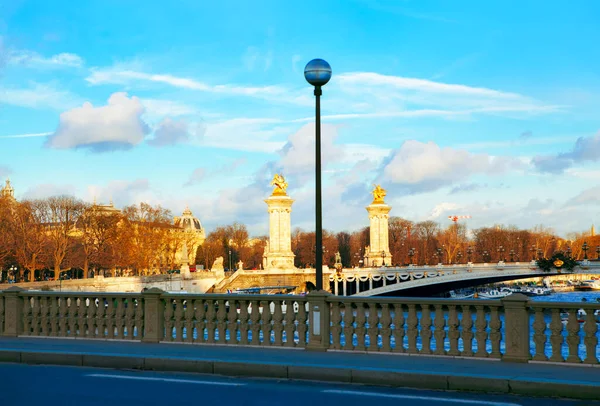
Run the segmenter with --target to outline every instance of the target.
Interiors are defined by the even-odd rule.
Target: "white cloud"
[[[190,124],[183,120],[177,121],[166,116],[158,125],[154,133],[154,137],[148,141],[148,145],[159,146],[174,145],[176,144],[189,142],[190,138],[194,136],[194,139],[199,140],[203,137],[205,127],[203,123],[196,123]]]
[[[206,169],[201,167],[194,169],[188,180],[184,185],[185,186],[192,186],[201,182],[206,176]]]
[[[194,107],[177,101],[156,99],[140,99],[145,109],[145,115],[151,119],[158,119],[166,116],[173,117],[192,115],[197,113],[197,109]]]
[[[49,108],[58,110],[62,110],[70,108],[80,103],[80,99],[68,91],[56,89],[53,85],[47,84],[33,83],[31,87],[26,89],[4,88],[0,88],[0,104],[4,104],[22,107],[33,108]]]
[[[160,204],[161,202],[158,196],[152,191],[148,179],[136,179],[132,181],[126,180],[117,180],[109,182],[106,186],[93,185],[87,186],[87,192],[84,199],[89,202],[95,201],[100,204],[106,204],[112,201],[116,207],[121,208],[128,205],[137,204],[144,202],[151,204]]]
[[[8,64],[38,68],[49,68],[72,67],[80,67],[84,65],[83,59],[78,55],[71,53],[60,53],[49,57],[45,57],[35,52],[23,50],[18,50],[9,52],[8,57]]]
[[[4,165],[0,165],[0,177],[3,177],[8,175],[12,173],[12,171],[9,167]],[[4,187],[0,182],[0,188]]]
[[[276,98],[282,101],[288,100],[293,101],[297,99],[290,98],[290,91],[284,87],[276,86],[250,86],[226,84],[224,85],[211,85],[194,79],[176,76],[168,74],[151,74],[143,72],[131,70],[124,70],[119,67],[104,69],[92,69],[92,74],[85,79],[93,85],[106,84],[128,84],[132,82],[151,82],[160,84],[164,84],[175,87],[185,89],[225,95],[250,97],[262,99],[271,99]]]
[[[135,97],[129,98],[126,93],[115,93],[110,96],[107,106],[95,107],[89,102],[84,103],[82,107],[78,107],[65,112],[60,115],[60,123],[55,133],[49,136],[46,145],[52,148],[64,149],[69,148],[88,148],[93,151],[98,152],[117,149],[126,149],[141,142],[149,131],[148,127],[141,117],[144,111],[143,107],[139,99]]]
[[[32,187],[27,190],[23,195],[23,199],[42,199],[47,198],[52,196],[67,195],[74,195],[78,189],[74,185],[66,184],[40,184]]]
[[[522,168],[521,162],[515,159],[506,157],[493,157],[486,154],[473,154],[465,150],[454,149],[449,147],[441,148],[433,142],[423,143],[412,139],[403,143],[400,148],[392,153],[383,167],[382,174],[385,181],[406,187],[413,192],[433,190],[461,182],[475,174],[501,174],[511,169]]]
[[[45,132],[43,133],[30,133],[20,134],[8,135],[0,136],[0,140],[2,138],[25,138],[40,137],[44,137],[49,135],[53,133],[51,132]]]

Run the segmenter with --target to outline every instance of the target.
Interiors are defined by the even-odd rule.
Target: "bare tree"
[[[13,245],[16,256],[19,262],[22,266],[19,272],[21,280],[23,277],[23,267],[29,271],[29,280],[34,282],[35,276],[35,272],[46,258],[49,241],[47,233],[47,228],[49,223],[48,208],[47,202],[43,200],[34,200],[30,201],[24,201],[16,204],[12,215],[14,235]]]
[[[50,223],[47,229],[48,236],[50,241],[51,255],[55,276],[59,276],[61,271],[61,266],[74,241],[74,227],[85,207],[82,201],[71,196],[63,196],[49,197],[46,202],[49,211]]]

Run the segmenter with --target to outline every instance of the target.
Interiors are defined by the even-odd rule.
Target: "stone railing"
[[[516,294],[500,300],[458,300],[423,298],[339,297],[316,291],[305,296],[216,294],[200,295],[170,294],[155,288],[139,294],[36,292],[15,287],[0,293],[0,332],[5,336],[71,337],[85,339],[135,340],[145,342],[182,342],[204,344],[286,347],[316,350],[391,353],[418,355],[489,358],[515,362],[555,362],[599,364],[600,354],[599,337],[600,303],[531,302],[526,296]]]

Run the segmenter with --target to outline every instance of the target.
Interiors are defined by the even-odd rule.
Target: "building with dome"
[[[11,184],[10,179],[7,178],[5,182],[5,186],[1,189],[0,190],[0,195],[5,198],[8,198],[12,200],[15,200],[14,195],[14,189]]]
[[[188,257],[188,263],[194,263],[196,252],[199,246],[202,245],[206,237],[205,235],[205,231],[199,219],[193,215],[193,214],[187,205],[181,216],[174,217],[174,226],[183,231],[183,238],[186,245]],[[183,249],[183,244],[182,249],[178,250],[179,263],[183,262],[181,256]]]

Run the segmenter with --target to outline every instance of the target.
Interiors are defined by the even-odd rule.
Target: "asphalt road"
[[[532,398],[506,395],[448,392],[376,387],[344,384],[328,384],[315,382],[236,378],[207,375],[73,367],[51,366],[37,366],[18,364],[0,364],[0,406],[20,405],[79,405],[126,406],[145,405],[240,405],[257,406],[261,405],[310,406],[347,406],[356,405],[367,406],[375,403],[379,406],[395,405],[434,406],[551,406],[600,405],[600,402],[578,401],[544,398]]]

